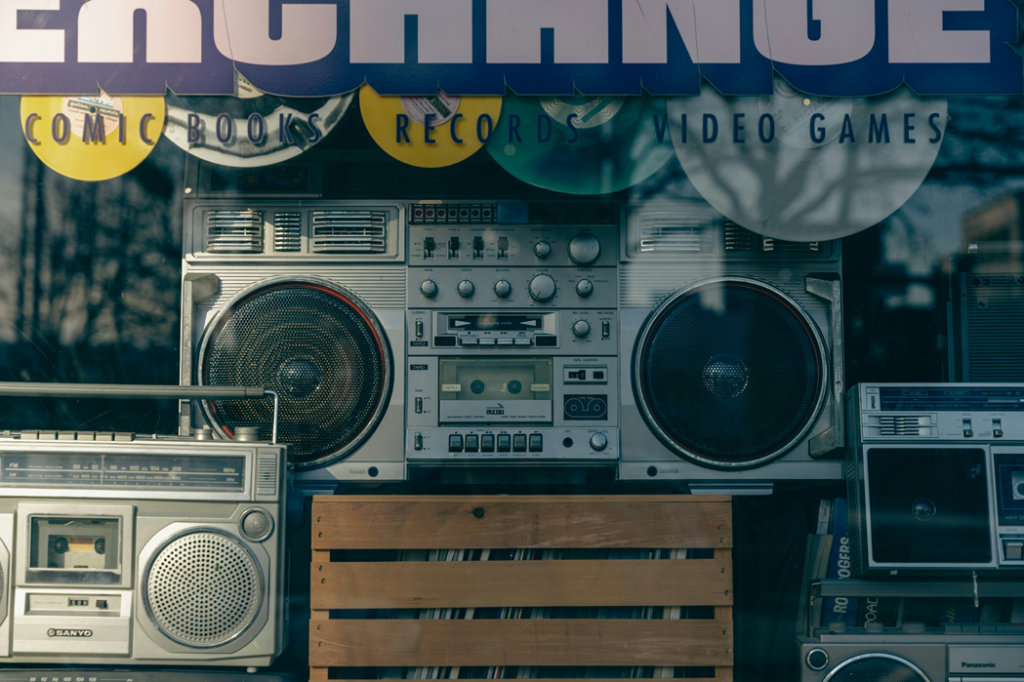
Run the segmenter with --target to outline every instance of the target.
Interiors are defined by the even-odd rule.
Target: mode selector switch
[[[974,434],[971,419],[962,419],[963,436],[966,438],[971,438]]]

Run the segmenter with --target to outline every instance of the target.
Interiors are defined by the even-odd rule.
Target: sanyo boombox
[[[843,681],[882,682],[887,681],[916,682],[1018,682],[1024,679],[1024,625],[949,625],[939,628],[926,628],[922,623],[908,623],[899,628],[839,628],[834,632],[827,629],[817,629],[812,637],[798,637],[797,642],[801,682],[836,682]]]
[[[401,480],[417,468],[542,467],[606,467],[624,480],[692,482],[695,488],[769,487],[779,479],[840,479],[843,464],[827,457],[842,445],[842,327],[839,242],[798,244],[763,238],[726,222],[705,204],[633,205],[610,201],[354,200],[327,197],[325,170],[315,162],[255,170],[216,168],[191,161],[184,224],[182,383],[202,386],[264,384],[281,394],[281,440],[290,443],[299,486]],[[205,401],[182,412],[182,433],[205,423],[220,437],[231,437],[230,423],[266,429],[270,416],[264,404]]]
[[[193,437],[140,437],[133,434],[70,432],[6,432],[0,440],[0,667],[22,664],[233,666],[253,669],[270,665],[285,646],[286,580],[284,504],[287,486],[288,446],[256,441],[256,435],[243,429],[235,441],[213,440],[208,430]],[[5,384],[0,394],[60,397],[147,397],[220,397],[236,399],[263,395],[262,389],[189,391],[150,387],[107,387]]]
[[[851,559],[861,573],[900,571],[968,571],[1024,569],[1024,384],[884,384],[861,384],[850,391],[847,402],[852,441],[846,458],[851,532]]]

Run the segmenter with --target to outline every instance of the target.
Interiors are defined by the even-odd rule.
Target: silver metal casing
[[[34,433],[0,440],[0,566],[4,566],[4,548],[12,548],[0,601],[7,619],[0,623],[0,665],[29,664],[204,666],[267,667],[284,649],[286,637],[286,558],[285,509],[288,481],[288,446],[260,442],[204,441],[170,437],[132,439],[130,434]],[[107,568],[91,566],[87,552],[70,567],[39,567],[44,547],[57,547],[52,538],[66,525],[72,550],[80,551],[83,539],[70,537],[90,522],[116,526],[116,532],[102,534],[105,549],[92,549]],[[247,536],[242,523],[246,515],[259,514],[264,522],[254,540]],[[56,527],[43,535],[39,528]]]
[[[841,273],[841,245],[839,241],[810,244],[788,243],[761,237],[723,221],[710,208],[697,202],[631,205],[624,208],[619,273],[620,342],[625,360],[620,366],[622,445],[619,479],[639,481],[686,481],[694,492],[768,493],[775,480],[838,480],[842,478],[842,399],[843,391]],[[703,460],[699,455],[683,452],[658,430],[635,386],[637,354],[656,312],[695,287],[717,282],[748,282],[787,300],[805,319],[814,336],[826,374],[813,417],[791,443],[764,457],[735,467]]]
[[[824,630],[817,632],[815,637],[799,637],[795,643],[800,682],[823,682],[842,679],[844,674],[853,674],[853,666],[867,662],[883,660],[900,668],[910,677],[904,678],[932,682],[1008,682],[1024,679],[1024,629],[1019,626],[954,626],[955,632],[937,628],[930,628],[917,635],[904,634],[898,629],[886,629],[880,633],[867,633],[862,629],[853,629],[843,634],[830,634]],[[985,628],[984,635],[978,632],[979,628]]]
[[[296,482],[300,487],[328,491],[341,481],[381,482],[406,479],[403,446],[405,389],[403,373],[393,370],[405,366],[406,271],[403,205],[395,202],[307,201],[226,198],[185,201],[180,381],[184,386],[198,382],[196,371],[207,336],[221,313],[248,293],[275,282],[316,282],[346,293],[384,337],[385,351],[393,371],[384,380],[385,396],[367,427],[323,466],[296,469]],[[195,404],[183,406],[180,430],[184,433],[194,427],[208,425],[221,437],[225,436],[208,412]],[[245,217],[243,228],[233,228],[229,236],[216,232],[212,216]],[[346,226],[347,220],[362,220],[371,215],[373,225],[354,239]]]
[[[944,572],[1024,569],[1024,384],[968,383],[863,383],[849,390],[846,405],[850,439],[845,461],[850,520],[851,561],[860,574],[906,571]],[[951,457],[973,457],[977,461],[966,474],[945,465],[924,471],[904,467],[894,481],[896,487],[915,491],[894,514],[892,493],[871,488],[872,472],[888,484],[888,468],[931,455]],[[974,546],[973,555],[938,560],[931,556],[931,547],[922,552],[913,551],[913,540],[943,527],[948,551]],[[880,537],[909,548],[907,557],[896,560],[879,555]],[[920,509],[911,509],[910,503],[925,505]],[[929,481],[926,487],[917,489],[923,479]]]

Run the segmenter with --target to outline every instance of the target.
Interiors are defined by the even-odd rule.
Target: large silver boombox
[[[18,664],[57,664],[70,660],[79,665],[208,665],[266,667],[284,650],[286,602],[284,506],[287,486],[288,446],[255,441],[255,435],[243,431],[235,441],[219,441],[203,430],[194,438],[135,436],[131,433],[38,432],[4,433],[0,440],[0,667]],[[16,386],[33,395],[57,395],[46,385]],[[221,396],[236,399],[254,390],[223,391]],[[66,395],[89,395],[87,387],[68,387]],[[106,387],[108,393],[121,393],[134,387]]]
[[[297,481],[303,487],[406,479],[415,469],[478,470],[495,465],[573,469],[608,466],[626,481],[688,481],[693,489],[767,489],[775,479],[841,479],[843,369],[840,242],[797,244],[764,238],[733,225],[702,203],[637,204],[609,201],[343,201],[318,198],[317,167],[298,165],[256,172],[205,167],[189,178],[184,224],[182,384],[266,385],[281,395],[281,441],[291,443]],[[270,416],[265,404],[204,401],[182,409],[182,432],[208,424],[219,437],[231,437],[230,423],[267,428]]]

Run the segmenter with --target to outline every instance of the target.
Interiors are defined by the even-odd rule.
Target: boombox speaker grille
[[[324,465],[346,456],[368,438],[383,415],[391,389],[391,365],[383,330],[369,309],[350,293],[326,282],[293,278],[268,282],[241,294],[220,313],[203,338],[198,365],[199,383],[214,386],[266,386],[280,395],[280,441],[292,444],[292,463],[300,470]],[[234,426],[258,426],[264,439],[270,438],[272,411],[271,401],[211,401],[202,404],[209,420],[230,437]]]
[[[812,427],[826,402],[828,383],[828,356],[819,330],[803,309],[782,292],[763,283],[743,278],[722,278],[693,285],[673,295],[657,307],[641,333],[634,359],[633,377],[638,406],[652,430],[672,451],[706,466],[729,469],[749,468],[769,462],[794,446]]]
[[[194,647],[212,647],[225,644],[242,634],[258,616],[263,596],[262,578],[259,567],[249,550],[236,540],[217,532],[204,531],[189,533],[178,537],[162,548],[151,561],[145,580],[145,604],[155,624],[164,635],[181,644]]]
[[[898,657],[887,654],[863,654],[843,662],[826,675],[822,682],[932,682],[920,669],[907,661]]]

